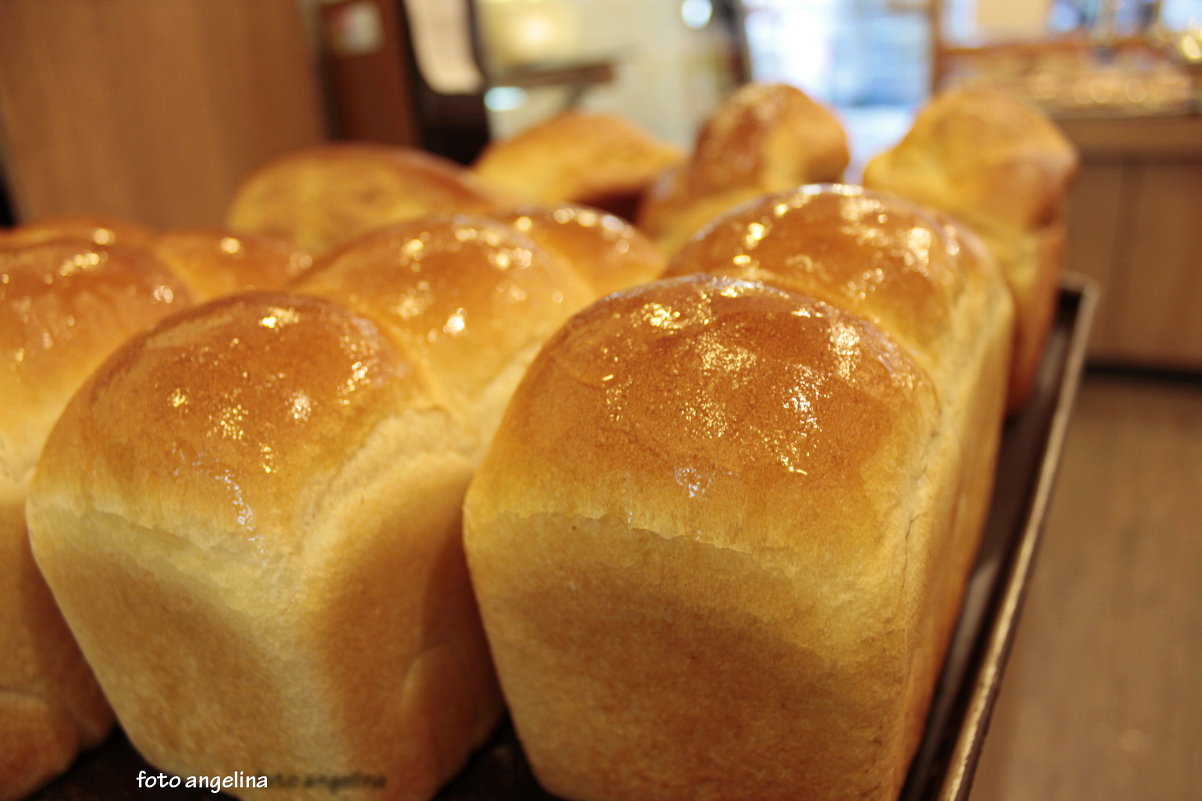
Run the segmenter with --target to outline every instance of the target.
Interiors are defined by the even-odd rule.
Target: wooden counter
[[[1194,371],[1202,370],[1202,114],[1155,117],[1065,118],[1057,121],[1081,152],[1082,170],[1070,199],[1067,268],[1094,277],[1104,287],[1090,350],[1095,361]]]

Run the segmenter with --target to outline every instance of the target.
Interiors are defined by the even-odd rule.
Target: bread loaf
[[[428,217],[378,231],[327,257],[296,284],[296,291],[322,296],[377,319],[436,375],[446,402],[486,443],[525,368],[543,343],[568,316],[596,297],[589,286],[569,266],[553,258],[509,225],[480,216]]]
[[[642,195],[653,181],[664,171],[680,161],[683,155],[675,146],[662,142],[621,116],[609,113],[569,110],[555,115],[509,138],[489,143],[471,169],[480,180],[497,191],[520,202],[544,204],[569,203],[595,207],[631,220]]]
[[[13,248],[60,240],[80,241],[98,245],[116,245],[139,248],[147,246],[155,236],[154,230],[139,223],[115,218],[78,215],[65,215],[43,218],[23,223],[7,230],[0,230],[0,247]]]
[[[625,220],[590,208],[564,204],[539,206],[524,206],[508,212],[493,213],[495,218],[511,225],[561,262],[568,265],[589,285],[596,296],[650,281],[660,276],[667,264],[662,251],[642,233]]]
[[[911,129],[898,145],[872,159],[865,168],[864,182],[867,187],[894,192],[954,215],[972,228],[986,243],[1001,267],[1014,297],[1017,319],[1008,407],[1016,411],[1031,393],[1054,313],[1065,241],[1065,207],[1068,190],[1077,170],[1077,156],[1071,143],[1041,111],[1003,91],[985,89],[963,89],[937,95],[917,116]]]
[[[339,798],[412,801],[430,798],[498,722],[502,707],[461,549],[461,506],[465,488],[508,395],[545,336],[594,295],[587,282],[508,223],[457,214],[383,228],[327,256],[286,293],[247,293],[220,299],[169,320],[120,349],[78,393],[58,423],[40,461],[28,510],[31,543],[39,565],[131,741],[156,767],[182,776],[298,776],[302,786],[228,789],[239,798],[328,798],[331,787],[304,778],[358,775],[370,781],[341,788]]]
[[[475,436],[437,403],[425,371],[371,322],[325,300],[276,294],[250,294],[219,300],[173,319],[123,348],[79,393],[58,423],[38,469],[28,513],[34,555],[131,741],[156,767],[180,775],[364,775],[374,784],[349,790],[344,798],[426,798],[487,733],[501,712],[459,549],[459,505],[469,476]],[[288,793],[291,798],[328,797],[330,788],[319,786]],[[274,797],[279,788],[234,790],[242,798]]]
[[[609,296],[572,318],[546,346],[521,383],[469,491],[465,507],[465,546],[489,642],[519,738],[541,783],[552,793],[577,801],[709,799],[891,799],[899,792],[913,754],[977,543],[991,484],[1009,345],[1010,301],[994,265],[972,237],[904,202],[843,187],[787,192],[725,219],[679,254],[668,271],[684,275]]]
[[[111,728],[112,715],[33,560],[27,539],[24,508],[34,467],[52,426],[72,394],[98,364],[127,337],[189,302],[188,292],[168,271],[141,251],[55,237],[34,245],[0,249],[0,411],[0,689],[0,800],[19,799],[67,767],[79,749],[97,744]],[[10,241],[37,242],[31,228],[21,228]]]
[[[668,253],[674,252],[692,235],[726,211],[755,198],[804,184],[840,180],[850,158],[846,134],[836,116],[797,88],[783,84],[752,84],[746,85],[724,101],[702,126],[689,159],[650,188],[638,213],[638,224]]]
[[[503,201],[473,178],[467,170],[439,157],[413,149],[361,143],[334,143],[284,154],[251,173],[241,182],[227,211],[227,225],[235,231],[275,236],[317,257],[372,230],[433,213],[466,213],[490,211],[504,206]]]
[[[166,231],[156,236],[149,245],[155,256],[165,263],[189,288],[198,302],[251,289],[279,289],[293,281],[313,263],[309,254],[276,238],[261,235],[241,234],[219,229],[179,229]]]

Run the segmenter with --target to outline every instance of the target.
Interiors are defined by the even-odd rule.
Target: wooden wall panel
[[[1081,152],[1082,169],[1069,206],[1068,268],[1092,276],[1101,284],[1103,293],[1091,341],[1091,357],[1098,362],[1202,372],[1202,215],[1202,114],[1159,117],[1064,119],[1060,124]]]
[[[1202,160],[1189,163],[1149,163],[1138,166],[1139,192],[1132,196],[1128,274],[1122,297],[1114,300],[1123,307],[1118,356],[1154,362],[1157,366],[1202,369]]]
[[[219,224],[237,179],[274,153],[324,140],[326,133],[316,59],[296,0],[6,0],[0,3],[0,144],[10,193],[18,219],[73,213],[105,214],[135,219],[160,227]]]
[[[1071,192],[1068,207],[1068,239],[1066,253],[1067,269],[1092,277],[1104,289],[1095,315],[1091,343],[1094,353],[1114,349],[1119,324],[1120,306],[1114,300],[1120,296],[1118,289],[1123,277],[1117,265],[1122,225],[1123,202],[1127,171],[1121,163],[1099,163],[1082,170]]]

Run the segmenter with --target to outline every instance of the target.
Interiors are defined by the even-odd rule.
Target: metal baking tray
[[[965,602],[929,712],[925,735],[913,762],[900,801],[963,801],[967,799],[1036,553],[1083,364],[1097,290],[1087,279],[1069,274],[1062,283],[1055,321],[1032,398],[1005,426],[992,505],[981,549],[967,591]],[[129,798],[195,801],[229,797],[206,790],[140,789],[136,781],[139,771],[157,774],[118,730],[104,745],[83,755],[67,773],[33,796],[32,801],[113,801]],[[511,727],[506,724],[476,753],[466,768],[442,790],[435,801],[555,801],[537,785]]]

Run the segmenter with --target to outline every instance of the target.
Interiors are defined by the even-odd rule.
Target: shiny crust
[[[797,88],[783,84],[748,84],[725,100],[702,127],[689,160],[659,182],[647,193],[637,221],[668,253],[674,252],[692,235],[722,213],[746,201],[803,184],[840,180],[850,158],[846,134],[836,116]]]
[[[1003,91],[984,89],[964,89],[937,94],[918,114],[909,132],[897,146],[871,160],[865,169],[865,184],[889,190],[973,220],[979,217],[1019,229],[1037,228],[1062,218],[1066,191],[1079,166],[1075,149],[1063,134],[1040,110]]]
[[[278,237],[317,257],[376,228],[433,213],[482,212],[501,207],[498,197],[476,181],[468,171],[447,160],[417,150],[379,145],[338,143],[287,153],[250,174],[239,186],[227,212],[227,225],[235,230]]]
[[[1013,306],[1004,279],[983,243],[966,228],[945,216],[892,195],[846,186],[811,186],[773,196],[725,218],[675,256],[668,275],[698,271],[763,282],[817,297],[870,319],[901,342],[932,377],[942,399],[938,429],[944,435],[934,457],[956,478],[941,488],[946,498],[933,504],[949,510],[945,530],[929,544],[931,563],[939,567],[922,598],[920,640],[928,645],[917,653],[911,671],[910,750],[917,744],[929,698],[980,539],[991,496],[1010,358]]]
[[[298,291],[332,299],[380,322],[436,375],[440,387],[449,394],[448,400],[487,440],[526,365],[540,346],[568,316],[592,299],[594,292],[569,266],[556,260],[511,226],[488,218],[458,215],[426,218],[376,232],[323,259],[294,287]]]
[[[87,242],[98,245],[117,245],[135,247],[145,247],[155,236],[154,230],[141,224],[126,220],[104,217],[75,215],[48,217],[22,224],[0,232],[0,247],[11,248],[28,246],[62,239]]]
[[[0,249],[0,304],[6,311],[0,318],[0,352],[3,356],[4,403],[0,405],[0,472],[13,481],[27,477],[59,412],[87,374],[125,338],[190,302],[188,291],[161,263],[143,251],[62,239],[24,248]]]
[[[543,203],[571,203],[597,207],[631,220],[639,197],[662,172],[680,162],[684,155],[676,147],[660,141],[621,116],[607,113],[570,110],[555,115],[507,139],[490,143],[475,162],[472,170],[484,183],[517,201]]]
[[[616,216],[585,207],[557,203],[558,205],[521,207],[511,212],[493,215],[498,219],[511,225],[561,261],[570,265],[591,287],[596,297],[659,278],[666,266],[666,258],[655,244],[631,224]]]
[[[230,775],[237,771],[383,776],[398,797],[427,797],[494,725],[501,709],[458,543],[458,507],[470,473],[475,437],[435,402],[428,378],[378,325],[326,300],[296,295],[253,293],[216,301],[176,317],[118,351],[76,396],[57,426],[39,467],[28,512],[34,553],[133,742],[156,767],[181,775]],[[327,797],[329,788],[311,789],[294,797]],[[241,797],[275,797],[271,789]],[[381,797],[348,789],[347,797]]]
[[[897,146],[870,161],[864,173],[865,186],[893,192],[943,210],[966,223],[984,240],[1003,270],[1016,304],[1016,329],[1008,405],[1011,410],[1018,409],[1030,394],[1051,323],[1062,260],[1067,193],[1079,166],[1073,145],[1043,113],[1005,92],[975,89],[947,92],[936,97],[917,116],[910,131]]]
[[[922,356],[956,333],[949,328],[954,308],[967,280],[958,262],[960,244],[926,211],[905,201],[845,186],[811,186],[767,197],[715,222],[705,235],[688,243],[672,260],[667,276],[704,272],[754,281],[767,281],[867,315]]]
[[[43,455],[29,509],[36,556],[134,744],[158,767],[181,775],[220,775],[250,769],[281,773],[384,776],[388,791],[344,789],[347,798],[427,798],[455,772],[501,717],[501,703],[467,573],[460,535],[462,497],[485,442],[520,376],[547,336],[596,292],[575,270],[582,262],[545,252],[514,223],[465,215],[430,217],[377,230],[327,255],[284,294],[258,292],[219,299],[170,320],[117,352],[76,397]],[[576,256],[581,242],[609,242],[610,226],[593,211],[574,220],[535,226]],[[620,265],[595,257],[582,270],[604,264],[622,273]],[[615,242],[635,242],[619,228]],[[320,786],[304,797],[329,797]]]
[[[313,263],[309,254],[276,238],[214,229],[169,230],[155,237],[150,246],[155,255],[186,283],[198,302],[238,292],[256,289],[279,289],[285,287]]]
[[[939,402],[930,379],[904,350],[863,319],[796,294],[728,279],[698,276],[662,282],[610,296],[577,316],[549,343],[524,380],[470,489],[465,509],[465,543],[492,651],[519,736],[541,782],[554,794],[583,799],[795,798],[838,787],[882,798],[900,782],[906,744],[899,722],[908,715],[905,670],[917,648],[911,617],[926,568],[910,544],[927,538],[926,475]]]
[[[40,244],[0,249],[0,394],[0,545],[0,739],[0,799],[20,798],[67,767],[79,749],[93,745],[106,736],[113,716],[32,559],[26,534],[24,506],[34,465],[56,418],[85,377],[125,338],[189,302],[187,291],[162,265],[140,251],[53,236],[35,236],[26,228],[19,239]]]
[[[549,502],[557,512],[584,517],[618,516],[632,527],[674,536],[684,533],[715,546],[740,550],[780,548],[797,540],[792,528],[773,518],[808,519],[823,506],[813,494],[796,491],[797,485],[822,486],[861,505],[852,514],[874,515],[895,499],[873,498],[868,488],[875,471],[892,475],[900,450],[923,424],[914,407],[936,403],[926,375],[896,344],[860,319],[814,300],[752,283],[698,276],[656,283],[611,295],[572,318],[535,360],[515,397],[473,489],[472,507],[478,512],[493,504],[521,518],[540,513]],[[848,558],[879,545],[872,536],[866,543],[853,539],[815,542],[813,548],[849,549]],[[842,475],[838,461],[865,471],[861,480]],[[712,510],[733,506],[728,520],[712,519]],[[833,339],[847,344],[841,352],[828,347]],[[568,466],[553,454],[571,454]]]
[[[573,318],[531,367],[469,492],[465,512],[467,551],[489,638],[515,725],[540,780],[554,793],[577,799],[895,798],[912,757],[975,553],[992,485],[1009,353],[1011,302],[995,265],[971,234],[900,199],[848,187],[809,187],[773,196],[723,219],[673,258],[666,281],[611,296]]]

